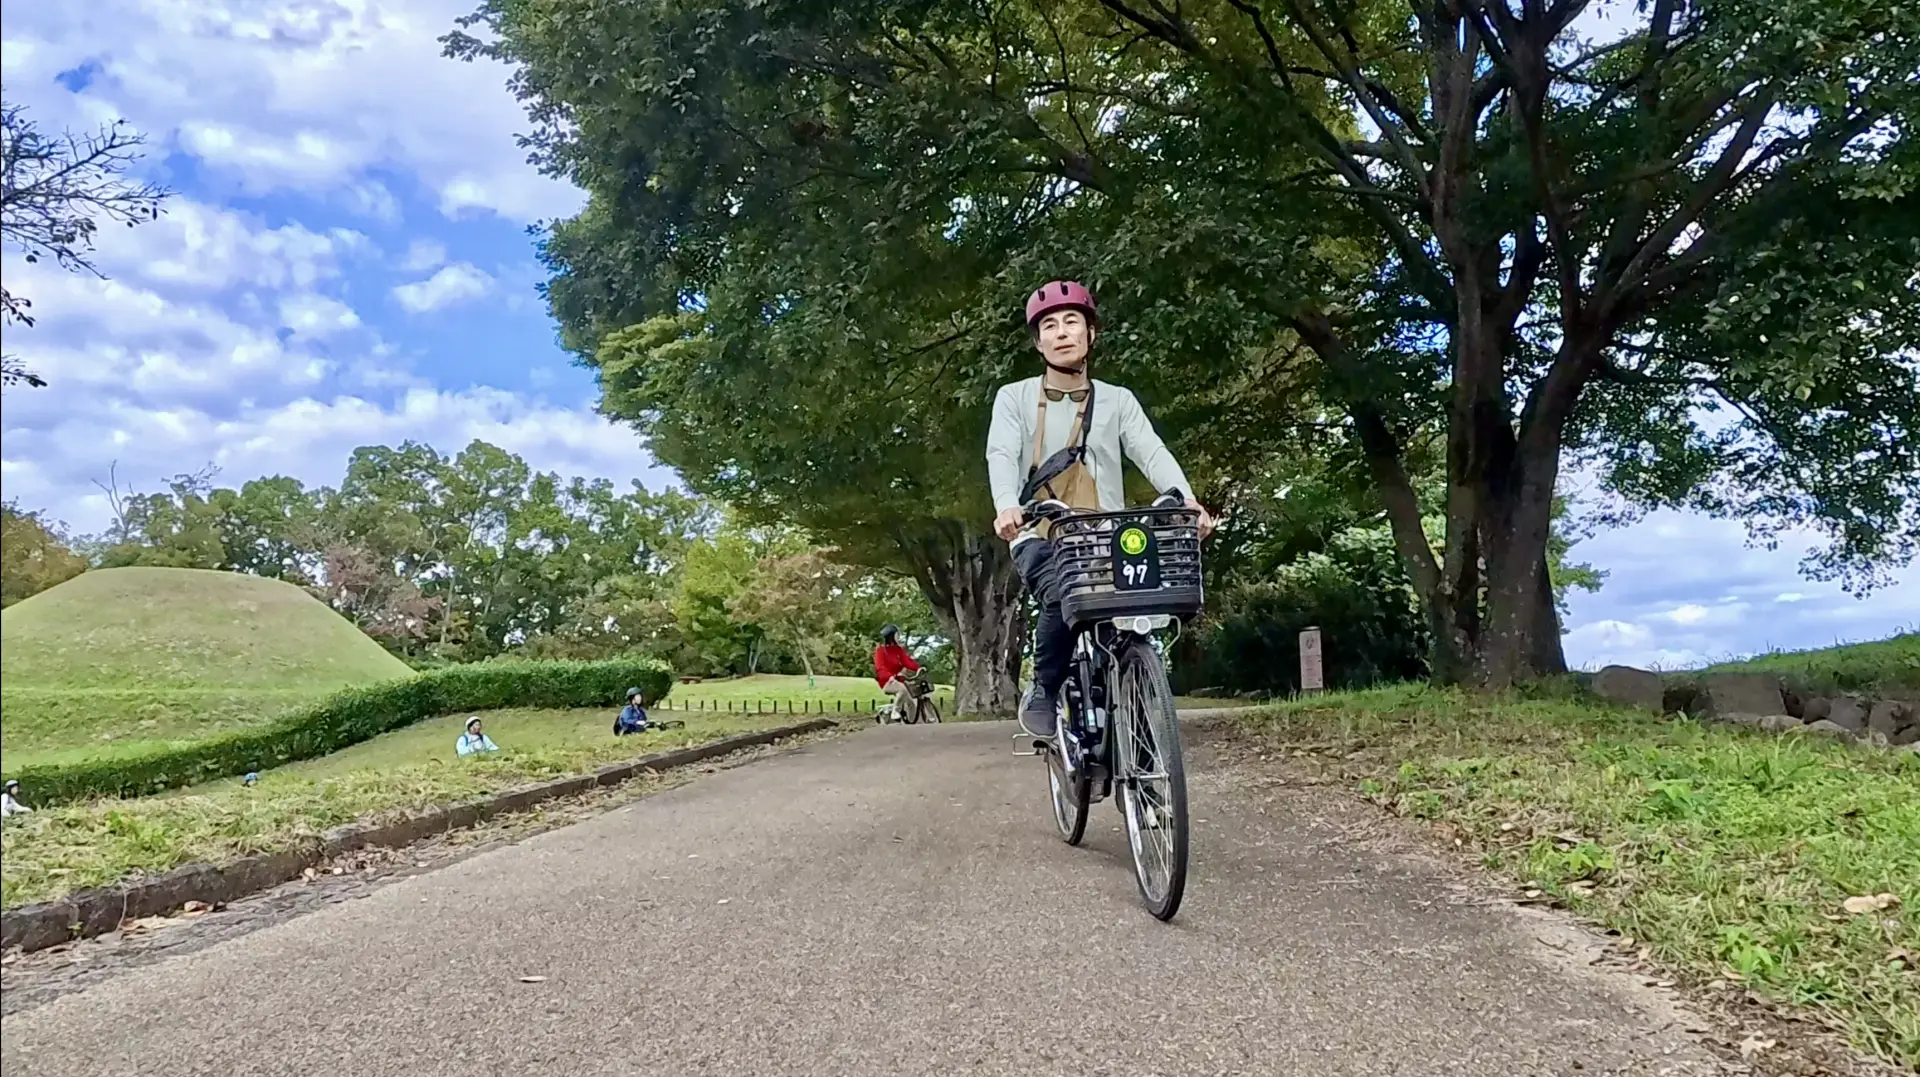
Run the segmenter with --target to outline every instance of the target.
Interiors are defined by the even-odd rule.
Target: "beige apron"
[[[1036,493],[1063,502],[1078,511],[1096,511],[1100,508],[1096,483],[1083,457],[1046,483]],[[1035,433],[1031,453],[1030,474],[1037,470],[1043,457],[1048,400],[1043,386],[1039,396]],[[1086,433],[1086,408],[1092,397],[1090,393],[1079,402],[1072,428],[1073,432],[1066,448],[1070,449],[1083,444]],[[1043,540],[1050,537],[1051,525],[1043,520],[1033,529]]]

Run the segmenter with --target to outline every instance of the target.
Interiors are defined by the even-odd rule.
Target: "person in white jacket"
[[[0,817],[5,817],[17,814],[31,813],[32,809],[19,802],[18,797],[20,789],[20,783],[16,780],[6,780],[4,787],[4,791],[0,793]]]
[[[1040,610],[1035,632],[1034,685],[1021,707],[1020,724],[1034,737],[1052,737],[1056,722],[1056,693],[1068,674],[1073,636],[1062,617],[1052,546],[1022,520],[1025,501],[1054,498],[1080,510],[1124,510],[1124,459],[1132,459],[1160,494],[1179,490],[1188,506],[1199,513],[1202,538],[1212,530],[1212,519],[1196,499],[1184,473],[1129,390],[1089,377],[1089,356],[1098,334],[1098,310],[1090,291],[1076,282],[1054,280],[1031,294],[1026,302],[1026,325],[1045,366],[1042,374],[1001,387],[997,395],[986,452],[997,534],[1010,542],[1013,559]]]
[[[476,715],[469,718],[464,732],[456,742],[456,754],[463,757],[477,753],[495,752],[500,748],[482,731],[482,720]]]

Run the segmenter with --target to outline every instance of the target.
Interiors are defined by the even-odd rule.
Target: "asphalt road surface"
[[[1040,762],[1009,755],[1010,724],[874,729],[708,777],[579,824],[455,863],[238,938],[158,962],[4,1018],[0,1068],[10,1075],[430,1077],[502,1074],[894,1077],[963,1074],[1545,1077],[1722,1073],[1657,997],[1624,976],[1588,967],[1581,935],[1551,918],[1476,899],[1440,866],[1394,845],[1371,812],[1326,789],[1296,789],[1202,748],[1192,751],[1195,854],[1186,904],[1173,924],[1156,923],[1139,906],[1115,808],[1097,805],[1087,848],[1068,849],[1053,834]]]

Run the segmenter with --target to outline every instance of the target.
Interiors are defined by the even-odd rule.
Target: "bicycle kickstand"
[[[1043,753],[1042,740],[1024,732],[1012,734],[1012,739],[1015,746],[1013,750],[1013,755],[1022,757],[1038,756]],[[1026,742],[1026,746],[1022,748],[1022,742]]]

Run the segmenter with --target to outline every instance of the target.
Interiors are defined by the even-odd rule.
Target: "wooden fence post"
[[[1321,630],[1316,626],[1310,626],[1299,634],[1300,674],[1300,687],[1303,695],[1313,695],[1324,691],[1323,642]]]

